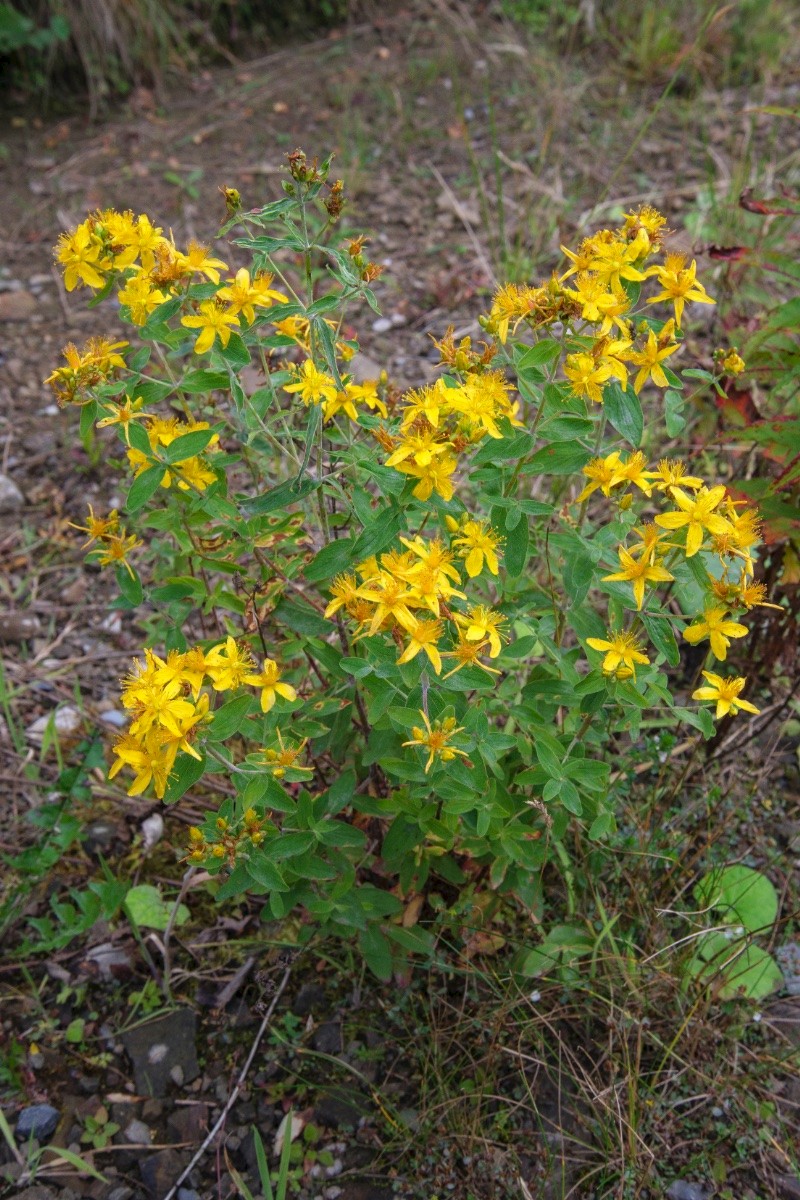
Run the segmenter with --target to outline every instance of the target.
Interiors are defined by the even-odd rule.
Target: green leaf
[[[641,614],[641,619],[645,629],[653,644],[659,652],[663,654],[669,666],[677,666],[680,661],[680,654],[671,623],[669,619]]]
[[[298,481],[294,479],[289,480],[270,489],[262,495],[254,500],[246,500],[242,506],[247,513],[252,516],[264,515],[302,501],[319,487],[320,483],[306,475]]]
[[[617,381],[612,381],[603,387],[603,405],[604,411],[613,427],[636,449],[641,443],[643,432],[643,415],[640,400],[630,384],[624,392]]]
[[[147,431],[144,426],[140,425],[134,421],[128,423],[128,433],[129,443],[132,448],[138,451],[149,459],[154,455]]]
[[[230,700],[213,713],[213,719],[210,726],[209,737],[215,741],[223,741],[240,731],[253,706],[253,695],[243,695]]]
[[[668,436],[675,439],[685,427],[686,421],[683,415],[685,401],[678,391],[668,389],[664,394],[665,408],[665,425]]]
[[[522,574],[528,557],[529,541],[529,521],[523,516],[507,535],[504,550],[504,563],[507,574],[512,578],[516,578]]]
[[[561,352],[561,344],[553,339],[543,339],[525,351],[515,362],[516,369],[523,371],[527,368],[544,365],[557,359]]]
[[[392,976],[392,957],[391,948],[386,938],[377,926],[371,925],[359,932],[358,938],[360,947],[368,966],[379,980],[386,981],[390,980]]]
[[[379,553],[394,541],[399,532],[402,521],[402,513],[398,510],[389,508],[378,514],[357,539],[353,547],[353,561],[359,562],[374,555]]]
[[[200,394],[212,391],[221,390],[227,391],[229,386],[229,377],[227,372],[204,369],[189,371],[177,385],[179,389],[190,394]]]
[[[335,576],[345,571],[350,564],[355,561],[361,561],[354,554],[354,544],[352,538],[346,537],[332,542],[322,548],[315,556],[304,570],[304,577],[310,582],[319,582],[331,579]]]
[[[592,454],[579,443],[569,442],[560,442],[553,445],[543,447],[535,453],[531,459],[522,469],[522,475],[538,475],[545,474],[564,475],[576,473],[589,461]]]
[[[131,514],[141,509],[159,488],[165,475],[165,467],[159,464],[148,468],[134,479],[128,492],[125,504],[126,511]]]
[[[704,908],[711,907],[719,909],[724,920],[736,924],[741,924],[750,932],[769,931],[777,919],[779,905],[777,892],[770,880],[757,870],[739,864],[714,869],[695,885],[694,894],[698,904]]]
[[[206,760],[204,754],[199,760],[187,753],[182,753],[177,756],[175,766],[169,777],[163,800],[165,804],[170,805],[176,802],[204,775]]]
[[[251,857],[246,862],[246,869],[248,874],[255,882],[271,891],[286,891],[288,886],[278,867],[267,858],[266,854],[258,852],[253,852]]]
[[[160,930],[165,930],[169,922],[173,907],[163,899],[157,887],[149,884],[141,884],[130,889],[127,893],[123,908],[135,926]],[[189,909],[181,903],[178,907],[174,924],[183,925],[190,917]]]
[[[217,432],[213,427],[208,429],[191,431],[176,438],[162,450],[162,457],[169,464],[177,463],[193,457],[203,452]]]
[[[136,608],[143,602],[143,590],[141,580],[136,572],[132,567],[129,571],[125,565],[118,565],[115,572],[117,585],[121,595],[127,607]]]
[[[760,947],[751,944],[745,946],[740,954],[725,968],[723,984],[719,991],[719,997],[724,1000],[733,999],[739,996],[753,1000],[762,999],[783,987],[784,981],[782,971],[771,955]]]
[[[227,345],[219,351],[226,362],[235,367],[241,368],[250,364],[250,353],[239,334],[232,332]]]

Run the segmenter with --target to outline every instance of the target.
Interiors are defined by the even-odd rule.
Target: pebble
[[[134,1119],[124,1128],[124,1137],[127,1142],[138,1145],[150,1145],[152,1141],[152,1135],[148,1126],[142,1121],[138,1119]]]
[[[372,322],[372,330],[379,335],[387,332],[392,329],[393,323],[391,319],[386,317],[381,317]]]
[[[65,704],[53,713],[45,714],[35,720],[27,729],[28,740],[37,743],[41,743],[48,728],[51,724],[59,740],[65,740],[73,736],[80,730],[82,723],[82,715],[78,710]]]
[[[177,1192],[177,1200],[200,1200],[200,1195],[195,1189],[179,1188]]]
[[[162,838],[164,831],[164,821],[160,814],[155,813],[144,820],[141,824],[142,842],[145,852],[151,850]]]
[[[0,513],[8,513],[16,511],[22,507],[25,503],[23,494],[19,488],[9,476],[0,473]]]
[[[37,635],[41,632],[41,625],[36,616],[32,614],[15,612],[0,613],[0,641],[11,642],[21,642]]]
[[[27,320],[36,310],[37,306],[36,297],[28,291],[20,289],[0,293],[0,321],[14,322]]]
[[[178,1009],[167,1015],[137,1026],[125,1032],[121,1038],[133,1063],[136,1087],[140,1095],[159,1097],[165,1096],[170,1086],[175,1083],[178,1076],[176,1068],[180,1067],[180,1082],[192,1082],[199,1073],[195,1048],[196,1020],[194,1012],[188,1009]],[[227,1098],[227,1084],[224,1080],[225,1086],[225,1098]]]
[[[21,1111],[17,1120],[15,1132],[18,1140],[27,1140],[33,1136],[40,1142],[49,1137],[56,1129],[59,1119],[59,1111],[47,1104],[38,1104],[26,1108]]]
[[[124,728],[127,724],[129,719],[128,715],[124,712],[116,710],[108,710],[98,715],[99,719],[104,723],[116,728]]]
[[[703,1186],[682,1180],[675,1180],[668,1188],[665,1195],[671,1200],[708,1200],[709,1193]]]

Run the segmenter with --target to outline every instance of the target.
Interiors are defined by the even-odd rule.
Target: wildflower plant
[[[478,345],[447,330],[437,343],[441,371],[434,383],[402,392],[386,377],[360,374],[351,325],[358,305],[377,308],[371,286],[381,269],[367,258],[365,239],[336,238],[344,191],[329,167],[291,153],[281,199],[247,211],[233,189],[223,189],[238,267],[205,245],[179,246],[145,215],[100,211],[63,236],[55,250],[67,286],[117,297],[130,340],[67,347],[50,381],[61,403],[78,406],[84,437],[97,426],[116,432],[130,535],[116,512],[89,516],[82,528],[98,561],[116,566],[122,607],[139,608],[148,643],[121,689],[130,724],[115,746],[111,774],[172,804],[189,792],[209,806],[181,855],[219,877],[219,899],[247,892],[263,896],[267,920],[299,913],[303,938],[318,930],[354,934],[371,969],[386,978],[397,955],[431,952],[435,931],[405,916],[433,884],[452,893],[491,889],[538,913],[545,863],[569,861],[565,840],[579,832],[595,843],[615,836],[612,766],[638,737],[642,721],[689,725],[710,738],[716,716],[756,711],[739,676],[714,673],[764,595],[753,580],[759,516],[677,458],[648,463],[642,444],[646,402],[652,446],[683,429],[682,330],[694,304],[712,304],[691,263],[664,250],[665,218],[646,206],[565,251],[567,267],[535,286],[502,286],[481,321],[486,337]],[[681,674],[681,643],[702,647],[705,687]],[[713,387],[715,373],[689,369],[683,376]]]

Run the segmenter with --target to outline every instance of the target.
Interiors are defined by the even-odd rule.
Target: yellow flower
[[[660,363],[680,349],[680,343],[661,345],[654,332],[650,330],[646,344],[640,350],[630,351],[629,360],[640,368],[634,381],[634,389],[637,395],[650,377],[658,387],[666,388],[670,385]]]
[[[481,641],[471,641],[466,638],[462,630],[459,630],[458,640],[454,650],[443,654],[442,658],[453,658],[457,660],[457,665],[442,678],[446,680],[465,667],[476,666],[488,673],[494,675],[502,674],[499,670],[481,662],[480,655],[487,653],[488,639]]]
[[[755,714],[760,711],[752,704],[739,698],[741,692],[746,683],[746,678],[730,676],[723,677],[704,670],[702,674],[710,686],[702,686],[691,695],[693,699],[716,701],[716,717],[720,718],[729,714],[735,715],[739,709]]]
[[[104,551],[98,555],[97,561],[102,565],[123,565],[129,573],[133,578],[134,572],[126,557],[144,543],[133,534],[125,536],[122,532],[116,536],[112,535],[106,536],[103,540]]]
[[[703,478],[686,475],[686,466],[681,460],[675,460],[663,459],[659,461],[657,470],[648,472],[648,476],[654,483],[656,490],[671,494],[671,489],[677,486],[696,490],[704,486]]]
[[[625,482],[625,478],[621,468],[620,453],[615,451],[604,458],[594,458],[582,469],[582,473],[590,480],[577,498],[576,502],[581,503],[597,490],[601,490],[603,495],[609,496],[612,489]]]
[[[386,571],[381,571],[376,579],[360,586],[357,595],[375,605],[367,635],[371,636],[378,632],[384,621],[390,619],[408,632],[414,631],[417,621],[409,607],[409,602],[413,602],[413,594],[403,580],[396,579]]]
[[[675,530],[686,527],[686,557],[693,557],[701,548],[705,531],[713,535],[727,535],[733,532],[730,522],[714,511],[723,500],[727,489],[722,485],[710,489],[700,488],[693,497],[677,487],[670,487],[670,495],[680,510],[657,515],[654,522],[660,527]]]
[[[97,422],[97,427],[101,428],[119,424],[122,428],[126,443],[130,444],[130,433],[129,426],[132,420],[148,418],[154,415],[141,411],[141,407],[144,402],[140,396],[133,400],[127,394],[123,403],[118,405],[111,415],[105,417]]]
[[[741,374],[746,368],[745,362],[740,356],[734,347],[727,352],[722,360],[722,366],[725,372],[730,376],[735,376]]]
[[[160,799],[165,794],[170,768],[168,757],[158,744],[143,743],[130,734],[127,734],[114,745],[116,760],[109,770],[109,778],[114,778],[124,765],[133,768],[135,776],[134,782],[129,788],[127,794],[133,796],[140,794],[153,782],[156,796]]]
[[[56,249],[56,259],[64,269],[64,283],[67,291],[71,291],[80,284],[84,284],[94,289],[101,289],[105,283],[103,273],[111,270],[111,261],[105,254],[102,242],[93,231],[89,221],[85,221],[71,232],[61,234]]]
[[[461,529],[458,537],[453,539],[453,545],[461,548],[460,556],[465,559],[466,570],[471,579],[481,574],[485,562],[491,574],[499,575],[498,548],[503,540],[484,522],[471,519],[466,522]]]
[[[342,607],[347,607],[358,599],[358,582],[355,576],[349,573],[337,575],[331,586],[331,594],[333,598],[326,608],[324,614],[325,618],[330,618]]]
[[[719,661],[724,661],[731,638],[740,638],[747,635],[748,629],[742,624],[726,619],[727,608],[723,606],[706,609],[702,618],[684,630],[683,636],[690,644],[695,645],[705,638],[709,639],[712,652]]]
[[[691,266],[686,268],[686,258],[680,254],[668,254],[663,266],[655,266],[648,271],[648,275],[656,277],[662,288],[660,292],[647,300],[648,304],[671,300],[674,306],[676,327],[680,328],[684,306],[687,301],[693,301],[709,304],[715,304],[715,300],[708,296],[703,286],[696,281],[696,261],[692,260]]]
[[[637,610],[642,610],[645,586],[649,582],[665,582],[673,580],[673,575],[660,565],[650,562],[644,557],[637,561],[624,547],[620,546],[618,552],[621,570],[616,573],[603,577],[603,581],[628,581],[632,583]]]
[[[632,633],[624,631],[616,634],[609,631],[609,639],[587,638],[587,644],[593,649],[606,652],[603,664],[603,671],[607,674],[618,674],[622,677],[635,676],[635,664],[648,665],[649,661],[647,655],[641,652],[640,643]]]
[[[503,628],[506,619],[501,613],[486,606],[480,605],[475,605],[465,614],[453,614],[456,623],[464,627],[466,641],[485,643],[488,639],[490,658],[496,658],[500,654],[503,640],[507,640],[504,635]]]
[[[251,670],[254,665],[249,650],[239,648],[233,636],[228,636],[226,642],[211,648],[205,655],[206,672],[211,679],[214,690],[225,691],[238,688],[244,681],[245,674]]]
[[[229,269],[225,262],[210,255],[208,248],[193,240],[189,242],[185,255],[178,251],[177,258],[182,269],[187,272],[198,273],[203,275],[215,284],[219,283],[219,269],[225,270]]]
[[[283,778],[287,771],[313,773],[313,768],[301,765],[297,761],[309,740],[305,737],[299,745],[284,745],[281,730],[276,728],[279,749],[267,748],[261,752],[261,760],[272,772],[276,778]]]
[[[564,365],[564,374],[570,382],[573,394],[579,397],[587,397],[597,403],[603,403],[602,385],[610,379],[613,373],[611,364],[606,361],[598,364],[592,354],[584,352],[567,355]]]
[[[441,674],[442,662],[438,646],[444,632],[442,621],[431,619],[417,620],[416,626],[409,632],[409,643],[397,661],[400,666],[409,662],[422,651],[427,655],[437,675]]]
[[[246,268],[240,268],[233,279],[217,293],[217,299],[228,302],[231,306],[231,311],[237,315],[241,313],[250,325],[255,319],[255,307],[269,307],[275,302],[287,302],[288,298],[285,294],[270,288],[273,276],[269,275],[256,275],[251,284],[249,273]]]
[[[456,458],[448,454],[436,458],[424,467],[406,461],[399,464],[396,469],[420,480],[413,490],[414,497],[426,502],[434,491],[446,501],[452,500],[454,492],[452,477],[458,465]]]
[[[116,535],[119,531],[119,517],[116,509],[110,511],[107,517],[94,517],[93,506],[89,503],[88,508],[87,526],[82,527],[70,522],[70,526],[81,532],[87,533],[89,537],[82,547],[87,547],[97,540],[103,540],[110,536]]]
[[[188,328],[196,328],[201,330],[194,346],[194,352],[200,354],[210,350],[218,336],[223,347],[227,346],[232,332],[231,327],[238,325],[238,317],[231,311],[222,307],[213,298],[200,303],[198,314],[185,316],[181,320],[181,324]]]
[[[442,720],[435,720],[432,725],[424,711],[420,710],[425,728],[412,727],[412,739],[404,743],[403,747],[419,745],[427,749],[429,754],[425,768],[426,775],[437,757],[443,762],[452,761],[457,756],[468,758],[465,752],[448,744],[451,738],[463,731],[463,727],[457,727],[455,718],[449,717]]]
[[[146,273],[140,272],[129,279],[118,294],[118,299],[121,305],[128,307],[131,321],[137,325],[144,325],[150,313],[167,299],[166,295],[159,289],[153,286],[152,280]]]
[[[242,682],[250,686],[262,688],[260,705],[263,712],[269,712],[274,705],[277,695],[291,702],[297,698],[297,693],[294,687],[280,681],[281,672],[277,662],[266,657],[263,661],[262,671],[256,675],[248,675],[243,678]]]
[[[332,400],[336,397],[337,389],[332,378],[319,370],[311,359],[306,359],[302,365],[297,380],[290,384],[284,385],[283,390],[292,393],[297,393],[305,404],[320,403],[325,400]]]

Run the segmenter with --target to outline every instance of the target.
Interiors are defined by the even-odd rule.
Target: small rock
[[[182,1105],[178,1107],[169,1115],[167,1124],[168,1132],[176,1141],[193,1145],[199,1145],[208,1130],[209,1109],[207,1104],[202,1103],[187,1105]]]
[[[177,1192],[177,1200],[200,1200],[200,1194],[194,1189],[180,1187]]]
[[[172,1149],[168,1149],[142,1159],[139,1164],[142,1180],[149,1192],[160,1200],[172,1187],[184,1168],[184,1158]]]
[[[124,1130],[124,1135],[126,1142],[138,1145],[150,1145],[152,1141],[151,1129],[141,1120],[135,1119],[128,1124]]]
[[[793,1174],[783,1174],[777,1176],[775,1180],[776,1185],[779,1195],[786,1200],[800,1200],[800,1177]]]
[[[124,1185],[113,1188],[106,1198],[106,1200],[131,1200],[134,1195],[133,1189]]]
[[[12,479],[6,475],[0,473],[0,513],[8,513],[16,511],[23,507],[25,502],[24,497],[18,486],[14,483]]]
[[[128,724],[129,718],[127,714],[121,711],[115,710],[108,710],[99,714],[99,718],[102,722],[115,728],[123,728]]]
[[[707,1200],[710,1194],[703,1186],[682,1180],[675,1180],[668,1188],[665,1195],[671,1200]]]
[[[342,1027],[340,1022],[336,1021],[322,1023],[316,1030],[312,1040],[313,1048],[320,1052],[334,1055],[342,1053]]]
[[[35,720],[27,729],[28,740],[38,744],[42,744],[46,732],[51,724],[59,742],[68,740],[76,735],[81,727],[83,718],[78,710],[68,705],[57,708],[54,713],[45,714]]]
[[[36,616],[31,614],[15,612],[2,612],[0,616],[0,641],[9,642],[20,642],[38,635],[41,631],[41,626]]]
[[[27,1140],[35,1137],[40,1143],[52,1135],[57,1127],[60,1115],[58,1110],[47,1104],[38,1104],[26,1108],[21,1111],[17,1120],[15,1131],[18,1140]]]
[[[322,1006],[325,1002],[325,991],[320,985],[313,983],[307,983],[302,986],[292,1005],[293,1014],[299,1016],[307,1016],[315,1008]]]
[[[26,320],[36,311],[37,301],[34,295],[27,291],[21,289],[0,293],[0,321],[13,322]]]
[[[86,826],[83,832],[82,839],[85,847],[90,854],[107,854],[116,841],[118,832],[117,827],[112,821],[101,818]]]
[[[28,281],[30,287],[52,286],[53,282],[53,279],[51,275],[38,273],[31,276]]]
[[[372,330],[378,334],[384,334],[391,330],[393,326],[391,319],[386,317],[378,317],[372,324]]]
[[[361,1119],[369,1110],[369,1100],[363,1093],[344,1087],[337,1087],[321,1094],[314,1108],[314,1119],[320,1124],[330,1128],[349,1127],[357,1127]]]
[[[91,972],[106,980],[128,978],[132,972],[132,962],[126,951],[110,942],[104,942],[90,948],[85,955],[85,962]]]
[[[53,1192],[50,1188],[40,1185],[34,1185],[16,1194],[15,1200],[56,1200],[57,1193]]]
[[[163,1097],[173,1080],[172,1073],[176,1065],[181,1067],[183,1082],[191,1082],[199,1073],[196,1052],[196,1021],[194,1012],[188,1009],[181,1009],[126,1031],[121,1038],[133,1065],[136,1088],[140,1095]]]
[[[158,1122],[161,1118],[164,1112],[164,1105],[162,1101],[151,1097],[144,1101],[142,1108],[142,1116],[144,1120],[152,1124]]]
[[[377,362],[360,352],[358,352],[353,357],[348,364],[348,368],[356,383],[360,384],[379,379],[381,372],[381,368]]]
[[[155,813],[143,820],[140,827],[142,835],[143,848],[145,852],[151,850],[162,838],[164,831],[164,823],[163,819],[159,813]]]

